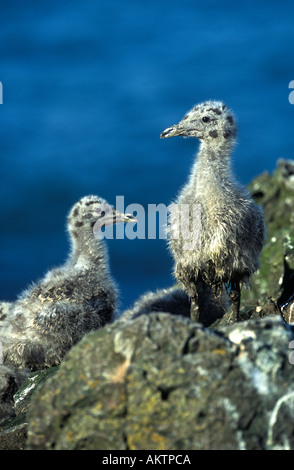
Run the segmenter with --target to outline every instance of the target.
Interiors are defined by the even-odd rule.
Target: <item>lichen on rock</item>
[[[142,449],[165,450],[204,449],[262,449],[280,447],[288,445],[294,448],[294,421],[284,420],[286,409],[294,414],[294,401],[281,408],[271,423],[272,431],[268,438],[270,420],[279,399],[292,392],[294,383],[294,370],[287,357],[289,343],[293,337],[293,332],[279,316],[234,325],[218,331],[212,331],[183,317],[162,313],[145,315],[126,323],[117,322],[87,336],[70,352],[60,368],[59,373],[45,383],[34,395],[29,420],[28,449],[123,449],[138,450]]]

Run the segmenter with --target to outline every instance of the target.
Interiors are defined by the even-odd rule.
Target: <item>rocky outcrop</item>
[[[15,394],[14,397],[14,417],[5,421],[0,422],[0,450],[22,450],[26,448],[28,422],[27,413],[30,406],[32,396],[36,388],[43,382],[47,380],[47,378],[56,373],[59,367],[54,367],[47,369],[32,373],[23,383]]]
[[[153,450],[224,449],[261,449],[294,448],[294,421],[287,418],[294,414],[294,367],[289,361],[289,344],[294,338],[292,329],[278,316],[236,324],[219,331],[212,331],[180,316],[156,313],[142,316],[127,323],[118,322],[86,336],[69,354],[58,373],[35,393],[31,406],[28,436],[28,449],[126,449],[133,450],[146,449]]]
[[[286,160],[280,159],[272,176],[266,172],[254,179],[249,188],[257,202],[263,206],[267,231],[266,242],[261,255],[259,272],[252,278],[250,290],[242,291],[242,304],[247,306],[251,303],[260,306],[264,306],[272,302],[277,302],[282,309],[285,320],[289,322],[294,322],[294,309],[293,305],[294,295],[294,184],[294,160]]]
[[[251,183],[250,189],[256,201],[263,205],[268,236],[262,253],[260,271],[252,278],[251,290],[242,290],[241,323],[229,325],[226,319],[218,321],[209,328],[196,324],[172,311],[173,315],[159,311],[169,303],[156,303],[156,313],[150,308],[148,295],[144,300],[144,310],[134,316],[126,314],[125,322],[120,320],[88,335],[71,350],[58,371],[54,368],[32,374],[14,397],[15,418],[0,423],[0,449],[155,449],[159,450],[192,449],[294,449],[294,342],[292,326],[294,316],[294,161],[280,160],[273,175],[263,173]],[[174,297],[168,292],[168,300],[175,307]],[[185,315],[186,306],[180,312]]]

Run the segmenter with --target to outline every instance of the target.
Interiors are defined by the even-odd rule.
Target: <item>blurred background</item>
[[[193,105],[207,99],[221,99],[235,111],[239,125],[238,145],[234,154],[234,170],[239,180],[245,184],[263,171],[273,172],[278,158],[294,158],[294,106],[289,103],[289,82],[294,79],[294,1],[249,0],[245,2],[208,0],[202,2],[193,0],[150,0],[146,2],[131,0],[12,1],[1,0],[0,52],[0,80],[3,86],[3,103],[0,107],[0,195],[1,217],[0,244],[0,300],[13,300],[27,285],[41,277],[51,267],[63,263],[68,253],[68,241],[65,229],[65,218],[71,206],[83,195],[98,194],[114,205],[117,195],[124,195],[126,205],[133,203],[142,204],[147,210],[148,204],[169,204],[187,179],[199,143],[193,139],[158,139],[162,130],[179,121]],[[127,308],[142,292],[172,285],[172,262],[164,240],[124,240],[108,240],[111,270],[121,289],[121,308]]]

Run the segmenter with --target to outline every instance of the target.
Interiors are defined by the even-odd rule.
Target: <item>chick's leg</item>
[[[241,297],[240,282],[235,280],[232,280],[231,285],[230,297],[231,307],[231,311],[230,320],[233,321],[239,321],[240,300]]]

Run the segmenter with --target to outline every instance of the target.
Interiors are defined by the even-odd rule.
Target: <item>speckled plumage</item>
[[[13,303],[11,302],[0,302],[0,327],[1,329],[1,325],[4,321],[7,316],[10,312],[13,305]]]
[[[19,368],[24,367],[34,370],[59,364],[67,351],[87,333],[102,326],[106,323],[112,321],[117,302],[118,294],[116,285],[111,276],[108,261],[108,257],[105,242],[93,234],[93,228],[99,231],[99,219],[101,226],[119,221],[134,221],[124,219],[124,215],[118,213],[101,198],[90,195],[82,198],[74,205],[69,214],[67,221],[68,230],[71,244],[71,250],[68,258],[64,265],[48,271],[44,278],[27,289],[19,297],[8,309],[6,304],[2,304],[5,309],[5,314],[0,326],[0,339],[2,343],[4,364]],[[100,211],[103,203],[103,212]]]
[[[264,223],[261,209],[254,202],[245,188],[236,181],[231,170],[231,155],[236,138],[237,128],[233,113],[224,103],[217,101],[208,101],[193,107],[179,123],[162,132],[161,138],[173,137],[177,135],[195,137],[202,141],[188,182],[179,193],[172,210],[169,226],[169,245],[175,261],[174,274],[188,293],[191,300],[191,316],[197,321],[201,320],[201,312],[199,308],[198,295],[201,284],[207,284],[215,295],[225,286],[230,288],[230,297],[232,305],[232,318],[238,318],[240,301],[240,284],[247,283],[249,278],[259,267],[258,258],[262,248],[264,239]],[[181,205],[190,205],[190,222],[193,226],[192,208],[198,205],[201,216],[195,219],[195,232],[187,239],[174,236],[179,226],[174,211],[178,211]],[[192,249],[185,249],[186,244],[200,234],[199,245]]]

